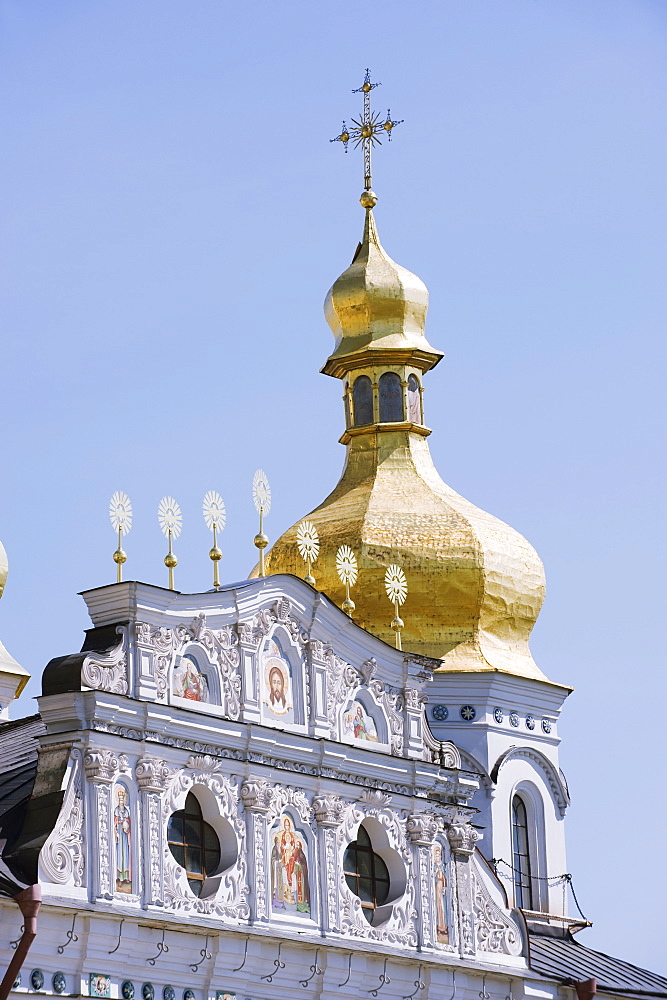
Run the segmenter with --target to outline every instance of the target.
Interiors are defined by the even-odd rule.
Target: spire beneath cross
[[[364,192],[360,199],[365,208],[371,208],[377,200],[372,190],[371,152],[373,145],[381,145],[380,134],[384,131],[390,141],[393,128],[403,122],[393,120],[389,109],[386,119],[382,120],[380,112],[371,112],[370,92],[381,84],[371,82],[369,69],[366,69],[364,81],[361,87],[351,91],[355,93],[363,93],[363,113],[360,120],[352,119],[352,126],[348,127],[344,121],[340,135],[329,141],[341,141],[347,153],[348,142],[353,142],[355,149],[361,145],[363,149],[364,161]]]

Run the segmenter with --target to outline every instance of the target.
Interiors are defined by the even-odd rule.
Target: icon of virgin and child
[[[305,837],[294,825],[290,816],[283,816],[279,828],[273,835],[271,862],[272,908],[298,914],[310,915],[310,891]]]

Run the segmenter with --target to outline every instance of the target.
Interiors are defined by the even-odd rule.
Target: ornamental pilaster
[[[273,789],[265,779],[246,779],[241,786],[241,795],[246,813],[247,843],[252,847],[248,859],[251,913],[250,923],[268,923],[270,916],[270,905],[269,874],[267,870],[267,814],[273,800]]]
[[[85,773],[89,783],[88,792],[89,814],[91,818],[89,864],[89,870],[91,874],[90,887],[92,898],[113,899],[113,892],[111,860],[112,850],[111,834],[112,828],[112,785],[119,768],[118,756],[111,751],[102,749],[87,749],[83,761]]]
[[[419,947],[431,947],[434,942],[435,915],[434,906],[433,849],[434,840],[442,825],[441,821],[434,813],[422,812],[408,816],[406,826],[408,836],[413,854],[413,869],[418,875],[418,888],[415,894],[418,917]]]
[[[144,878],[144,905],[164,906],[164,870],[165,832],[162,814],[162,802],[164,790],[172,771],[164,760],[147,756],[136,763],[135,775],[141,794],[143,854],[148,869]]]
[[[323,934],[340,932],[340,885],[341,875],[338,854],[336,847],[336,832],[342,821],[346,803],[336,795],[327,794],[314,797],[312,806],[318,829],[318,844],[321,910],[321,926]]]

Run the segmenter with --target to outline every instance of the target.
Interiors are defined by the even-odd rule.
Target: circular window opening
[[[213,827],[204,820],[200,804],[193,793],[188,793],[184,809],[173,813],[169,820],[168,829],[168,846],[177,863],[184,868],[190,888],[195,895],[201,896],[205,880],[218,871],[221,859],[220,841]]]
[[[352,892],[360,899],[363,915],[369,923],[373,922],[375,910],[386,902],[389,896],[390,882],[388,869],[382,858],[373,850],[369,834],[362,825],[359,829],[356,841],[350,843],[345,852],[343,864],[346,883]]]

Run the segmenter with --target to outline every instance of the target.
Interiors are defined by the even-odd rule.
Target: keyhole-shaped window
[[[362,825],[359,829],[356,841],[350,843],[345,852],[343,866],[346,883],[353,893],[360,898],[363,914],[368,922],[372,923],[375,909],[385,903],[389,895],[390,881],[387,866],[380,856],[373,851],[369,834]]]
[[[373,390],[370,378],[362,375],[355,380],[353,390],[353,399],[354,425],[357,426],[373,423]]]
[[[190,888],[195,895],[201,895],[206,878],[216,873],[220,865],[221,855],[220,844],[217,834],[211,825],[205,822],[199,802],[193,793],[188,793],[184,809],[171,814],[168,825],[168,846],[177,863],[185,869]]]
[[[385,372],[379,379],[379,416],[380,422],[397,422],[404,421],[403,392],[400,377],[395,372]]]

